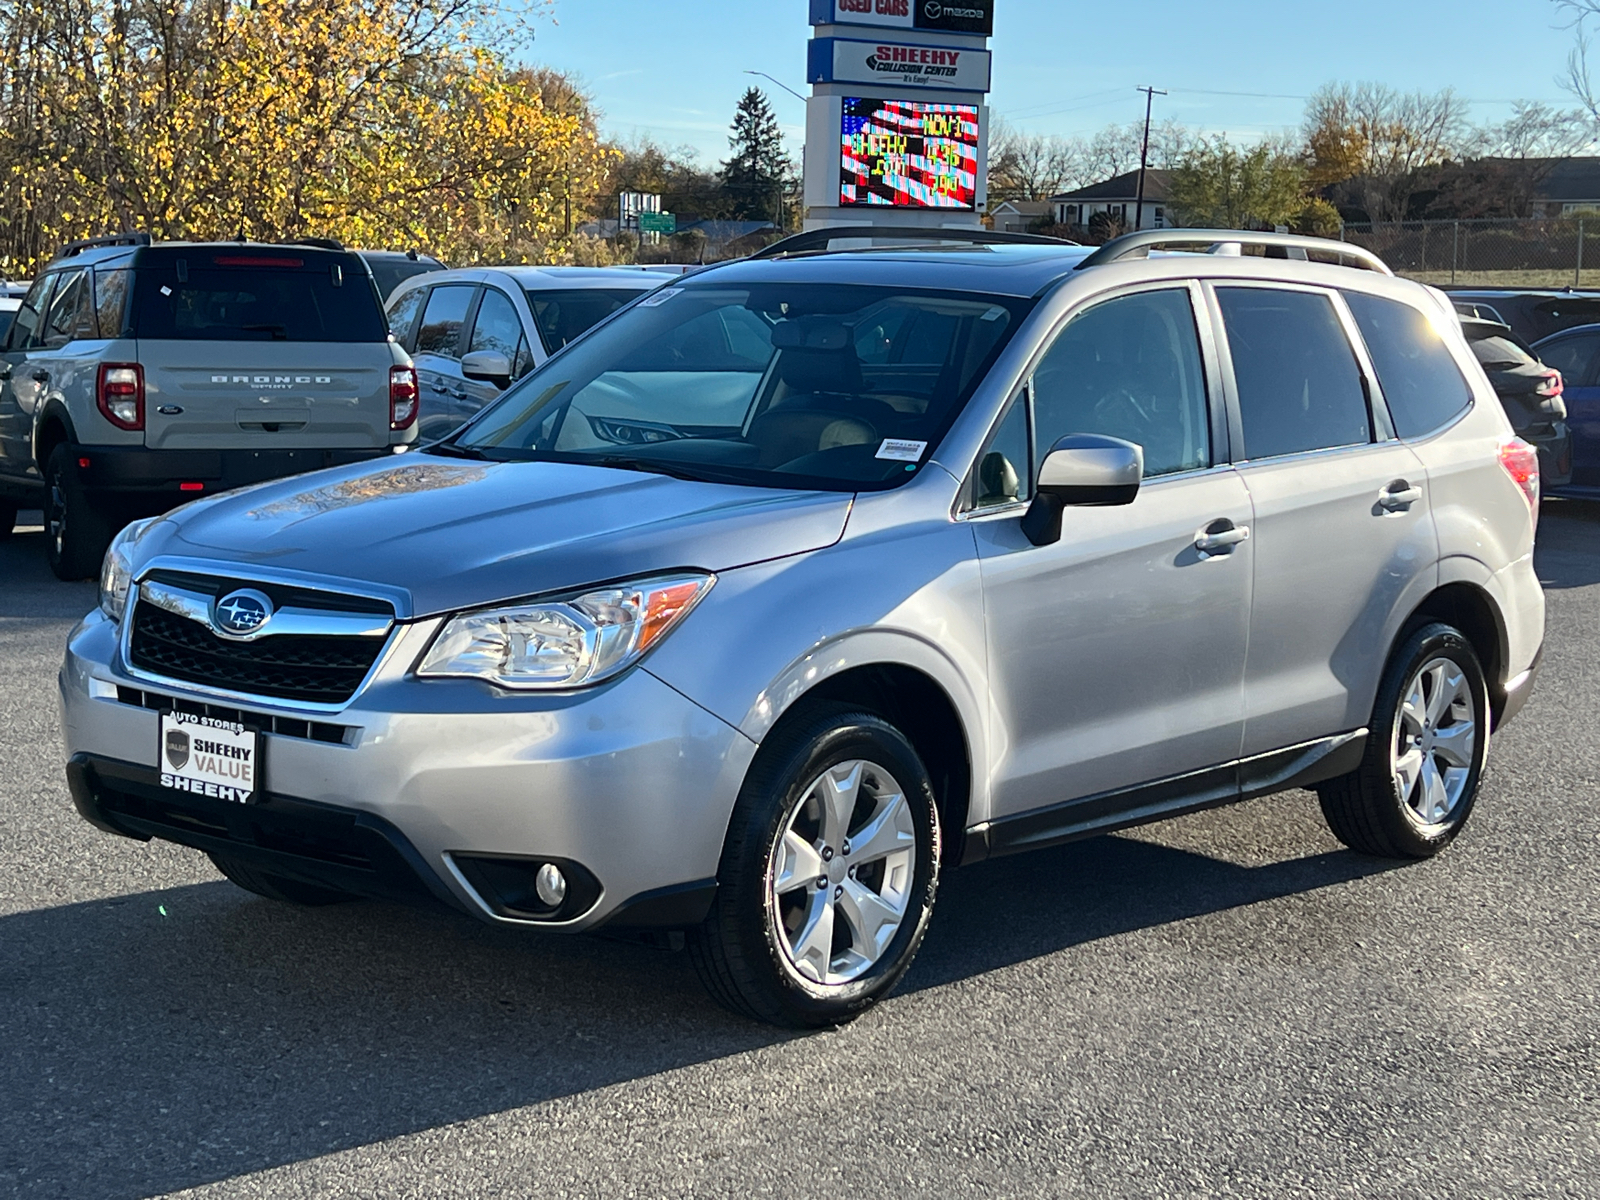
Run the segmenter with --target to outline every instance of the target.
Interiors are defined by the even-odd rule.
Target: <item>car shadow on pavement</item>
[[[0,1186],[6,1194],[89,1197],[149,1195],[189,1187],[749,1051],[795,1036],[725,1015],[701,992],[686,955],[603,939],[532,935],[485,926],[450,913],[361,903],[309,911],[255,899],[220,881],[0,917]],[[922,991],[1096,939],[1344,882],[1387,867],[1342,851],[1250,868],[1130,838],[1103,838],[949,873],[928,941],[903,990]],[[893,1006],[873,1020],[894,1020]]]
[[[37,526],[38,513],[23,513],[18,527],[11,537],[0,542],[0,618],[47,619],[62,620],[63,603],[75,593],[81,604],[81,614],[90,611],[97,603],[97,585],[95,581],[63,583],[52,574],[46,558],[43,529]]]
[[[1555,499],[1546,501],[1541,510],[1534,563],[1540,581],[1546,589],[1561,590],[1579,588],[1600,583],[1600,555],[1595,554],[1595,547],[1600,544],[1600,502]]]

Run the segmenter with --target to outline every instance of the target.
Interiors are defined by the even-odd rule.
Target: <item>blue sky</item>
[[[1157,100],[1157,113],[1203,129],[1247,139],[1298,125],[1305,95],[1327,80],[1377,81],[1408,90],[1452,87],[1474,102],[1474,120],[1500,119],[1516,98],[1564,102],[1558,83],[1573,38],[1553,0],[1350,0],[1310,4],[1260,0],[1143,0],[1125,5],[1054,0],[997,0],[993,109],[1024,129],[1076,135],[1142,116],[1141,83],[1166,88],[1173,94]],[[725,156],[727,130],[737,98],[752,81],[765,88],[797,152],[802,138],[803,104],[745,70],[766,71],[805,95],[806,0],[555,0],[554,23],[541,18],[528,58],[577,74],[591,90],[609,134],[626,140],[645,134],[669,145],[692,145],[708,163]],[[1138,18],[1122,25],[1118,15],[1132,11]]]

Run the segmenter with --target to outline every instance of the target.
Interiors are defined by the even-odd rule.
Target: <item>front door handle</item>
[[[1245,525],[1236,525],[1228,518],[1219,518],[1198,531],[1196,535],[1194,545],[1203,557],[1230,553],[1233,547],[1248,540],[1250,536],[1250,528]]]
[[[1403,511],[1422,499],[1422,489],[1411,485],[1407,480],[1399,479],[1392,482],[1379,493],[1377,502],[1380,508],[1390,512]]]

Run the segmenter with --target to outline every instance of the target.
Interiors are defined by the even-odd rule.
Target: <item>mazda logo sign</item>
[[[270,599],[261,592],[251,589],[240,589],[228,594],[216,603],[213,616],[215,625],[220,632],[235,636],[247,636],[260,630],[272,616],[274,608]]]

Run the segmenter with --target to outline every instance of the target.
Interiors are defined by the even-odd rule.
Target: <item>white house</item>
[[[1052,196],[1049,202],[1055,210],[1055,221],[1060,224],[1087,228],[1096,213],[1107,213],[1117,219],[1126,230],[1133,231],[1138,197],[1139,172],[1135,170],[1092,185]],[[1141,229],[1169,228],[1173,223],[1167,217],[1166,195],[1170,173],[1164,169],[1150,168],[1145,173],[1144,202]]]

